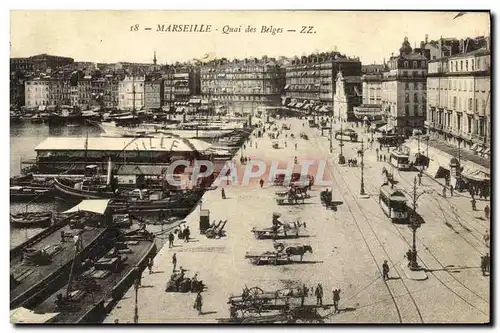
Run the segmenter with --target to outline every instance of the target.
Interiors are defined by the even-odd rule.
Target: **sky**
[[[10,57],[25,57],[42,53],[71,57],[78,61],[105,62],[152,62],[154,50],[160,64],[201,58],[205,53],[214,53],[217,58],[229,58],[295,56],[305,55],[311,53],[337,50],[349,56],[358,56],[363,64],[380,63],[392,53],[397,53],[404,37],[408,36],[411,46],[419,45],[427,33],[430,39],[437,39],[441,36],[461,38],[490,34],[490,18],[488,13],[470,13],[453,20],[457,12],[398,12],[376,11],[366,12],[332,11],[96,11],[10,11]],[[186,24],[211,25],[211,32],[156,32],[158,24],[167,26],[171,24]],[[283,29],[283,33],[262,33],[262,26],[277,29]],[[233,31],[240,27],[241,32],[223,33],[228,27]],[[244,32],[249,25],[255,28],[257,32]],[[139,31],[129,31],[137,23]],[[305,25],[310,33],[300,33]],[[147,31],[147,26],[153,30]]]

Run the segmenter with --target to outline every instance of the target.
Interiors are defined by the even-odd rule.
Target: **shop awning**
[[[377,130],[381,132],[384,131],[389,132],[393,130],[394,130],[394,126],[387,124],[386,125],[379,127]]]
[[[486,173],[476,169],[470,168],[464,168],[464,169],[461,174],[465,178],[481,182],[484,181],[489,181],[490,179],[490,175]]]

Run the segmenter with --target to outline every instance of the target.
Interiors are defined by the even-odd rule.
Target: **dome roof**
[[[412,49],[407,37],[405,37],[401,47],[400,50],[399,49],[401,55],[405,54],[406,55],[411,53],[412,51]]]

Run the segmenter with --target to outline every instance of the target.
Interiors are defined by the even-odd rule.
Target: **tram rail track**
[[[479,299],[489,304],[489,300],[480,295],[470,288],[449,271],[437,257],[422,240],[421,238],[417,236],[419,243],[423,245],[426,251],[443,270],[445,272],[455,281],[465,289]],[[452,289],[449,285],[444,282],[442,278],[438,277],[434,269],[428,272],[430,272],[432,276],[434,276],[438,282],[455,295],[470,306],[485,315],[488,316],[486,312],[480,309],[469,301],[462,295],[460,295],[457,291]],[[408,246],[411,246],[410,242],[407,239],[403,234],[399,228],[394,227],[394,228],[401,238],[406,242]],[[469,242],[460,235],[459,236],[466,242],[476,250],[476,251],[481,252]],[[419,254],[420,261],[427,267],[429,267],[427,263],[426,263]],[[370,184],[365,182],[365,186],[375,187]],[[341,171],[339,173],[345,182],[345,178],[341,175]],[[406,180],[400,174],[400,178],[406,181]],[[370,197],[370,198],[376,202],[376,200],[374,197]],[[360,177],[354,176],[359,180],[360,180]],[[437,211],[431,209],[434,213]],[[448,214],[443,211],[442,214]]]

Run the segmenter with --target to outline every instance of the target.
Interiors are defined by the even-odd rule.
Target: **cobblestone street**
[[[155,258],[153,274],[144,273],[138,296],[139,323],[216,322],[218,318],[229,318],[228,296],[240,295],[244,287],[258,286],[267,292],[282,288],[302,286],[314,287],[321,282],[324,290],[324,303],[332,304],[332,290],[340,288],[340,313],[334,314],[332,309],[320,312],[328,323],[428,323],[489,322],[489,277],[482,276],[479,266],[481,255],[486,251],[481,237],[490,224],[480,215],[485,202],[478,203],[478,211],[472,211],[466,197],[443,198],[439,195],[440,185],[433,180],[424,177],[422,188],[428,192],[420,198],[417,210],[426,222],[417,232],[417,247],[420,264],[427,269],[428,280],[416,281],[408,278],[400,265],[408,263],[404,256],[411,245],[411,232],[407,226],[394,224],[384,215],[378,203],[378,190],[382,180],[381,171],[386,163],[377,161],[374,147],[365,151],[365,187],[368,197],[360,197],[360,168],[341,166],[336,163],[339,149],[337,140],[333,142],[334,152],[330,154],[327,134],[321,136],[320,130],[301,126],[303,121],[293,119],[284,121],[291,124],[291,130],[284,133],[294,133],[295,139],[288,139],[287,148],[272,149],[272,140],[267,137],[256,139],[258,147],[247,145],[242,154],[254,160],[268,161],[302,159],[327,159],[325,179],[332,179],[333,200],[340,203],[335,211],[326,209],[321,205],[319,194],[325,188],[315,184],[306,203],[293,206],[277,206],[273,193],[280,188],[266,184],[262,190],[258,184],[225,186],[227,199],[222,200],[220,189],[206,192],[201,208],[210,210],[210,220],[227,220],[227,237],[220,239],[209,239],[198,233],[199,207],[186,220],[194,237],[188,244],[177,239],[173,250],[165,246]],[[297,219],[307,222],[307,232],[310,237],[287,240],[286,243],[312,245],[313,253],[304,255],[304,263],[275,266],[254,266],[244,257],[246,252],[273,251],[272,240],[256,240],[251,232],[252,227],[263,228],[270,227],[272,212],[281,212],[283,222],[292,222]],[[172,272],[171,256],[177,252],[178,265],[187,270],[186,275],[191,278],[195,273],[209,287],[203,294],[203,312],[200,316],[193,307],[196,294],[166,293],[165,286]],[[133,287],[110,314],[105,322],[133,322],[135,298]],[[416,172],[395,172],[398,187],[410,192]],[[348,142],[344,147],[345,159],[354,158],[361,144]],[[381,276],[383,261],[388,259],[390,280],[384,281]],[[309,140],[298,139],[301,131],[307,132]],[[316,302],[315,296],[308,296],[306,303]],[[296,152],[294,142],[299,144]]]

